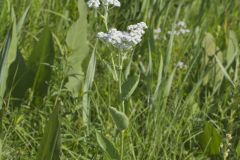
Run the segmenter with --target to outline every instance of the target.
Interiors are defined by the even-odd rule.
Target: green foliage
[[[49,82],[51,78],[52,66],[54,62],[54,48],[52,34],[49,28],[45,27],[40,36],[39,40],[36,44],[33,49],[33,51],[28,60],[28,66],[33,74],[34,74],[34,79],[32,87],[32,89],[35,95],[43,96],[45,95],[47,91],[48,85],[47,83]]]
[[[9,30],[7,35],[6,38],[5,43],[1,52],[0,63],[0,109],[2,109],[3,101],[6,89],[9,70],[9,69],[11,65],[14,61],[16,59],[17,51],[17,43],[18,41],[17,36],[16,25],[16,21],[14,18],[12,29]]]
[[[100,133],[96,132],[96,135],[97,141],[99,145],[102,149],[108,156],[110,160],[120,160],[120,158],[119,154],[117,150],[114,146],[111,141],[110,141]]]
[[[11,97],[15,99],[12,99],[12,102],[17,102],[16,105],[17,103],[22,101],[25,96],[27,89],[31,87],[33,80],[33,73],[31,73],[25,62],[24,58],[22,57],[21,53],[17,52],[17,56],[15,60],[9,69],[8,83],[7,88],[9,93],[11,93]]]
[[[123,84],[121,87],[122,92],[121,95],[120,94],[122,100],[125,100],[129,98],[130,96],[131,98],[131,96],[137,87],[140,79],[140,76],[138,75],[133,75],[135,76],[130,76]]]
[[[110,112],[114,122],[115,122],[115,126],[116,125],[118,130],[121,131],[127,128],[129,124],[129,120],[127,116],[122,112],[121,112],[116,109],[112,107],[108,108],[110,109]]]
[[[48,120],[46,125],[44,134],[42,138],[40,146],[38,150],[38,153],[37,160],[60,160],[60,131],[59,112],[59,108],[57,105],[50,116],[49,120]]]
[[[205,122],[204,128],[202,132],[199,136],[198,141],[202,148],[205,154],[212,156],[215,155],[219,155],[220,153],[220,147],[222,140],[220,135],[216,129],[211,123],[207,122]]]
[[[0,46],[1,50],[0,59],[0,102],[4,104],[0,114],[1,129],[0,142],[0,153],[3,159],[59,159],[80,160],[99,159],[143,160],[225,159],[239,159],[239,137],[240,123],[239,116],[240,112],[239,79],[240,68],[239,53],[239,0],[226,1],[222,0],[201,1],[183,0],[120,0],[122,7],[115,7],[109,6],[109,13],[102,5],[100,9],[87,8],[85,0],[20,0],[0,0]],[[115,28],[122,31],[126,31],[127,26],[144,21],[148,27],[141,43],[128,52],[124,50],[124,54],[120,51],[99,41],[96,36],[98,32],[106,32],[106,28]],[[177,28],[178,21],[184,21],[190,32],[186,34],[175,35],[167,33]],[[60,126],[58,110],[61,106],[61,136],[59,130]],[[156,36],[155,29],[161,28],[161,32]],[[199,133],[199,129],[207,119],[208,121]],[[183,62],[185,67],[179,67],[177,62]],[[227,134],[231,133],[231,138],[222,136]],[[96,133],[100,129],[104,134]]]
[[[89,51],[87,39],[87,11],[86,6],[83,0],[79,0],[79,13],[80,11],[79,19],[74,23],[72,25],[68,31],[66,39],[66,42],[71,51],[71,52],[67,59],[69,66],[68,78],[68,82],[66,84],[67,89],[72,92],[75,97],[79,96],[80,89],[81,89],[84,76],[82,65],[83,61],[86,57],[87,56]]]

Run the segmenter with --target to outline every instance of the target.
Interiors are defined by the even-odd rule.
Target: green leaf
[[[199,134],[198,141],[201,147],[207,155],[211,156],[214,155],[219,155],[220,153],[221,136],[220,135],[216,129],[211,123],[207,122],[205,122],[205,125],[202,133],[200,135]]]
[[[122,112],[119,111],[112,107],[110,107],[110,112],[114,122],[115,122],[116,125],[118,130],[121,131],[127,128],[129,124],[129,120],[127,116]]]
[[[29,5],[20,19],[17,24],[17,33],[20,34],[20,32],[24,24],[26,16],[27,16],[30,6]]]
[[[237,37],[234,31],[230,31],[229,34],[228,46],[226,58],[227,62],[227,66],[230,66],[232,64],[239,52],[238,42]]]
[[[108,155],[109,159],[114,160],[120,160],[120,158],[119,154],[117,150],[114,146],[111,141],[110,141],[100,133],[96,132],[98,133],[96,133],[97,141],[99,145],[106,154]]]
[[[59,160],[60,158],[60,131],[59,112],[59,108],[60,107],[56,106],[51,115],[47,123],[45,128],[45,132],[41,141],[41,143],[38,152],[37,160]]]
[[[46,94],[48,87],[47,82],[49,82],[51,78],[51,73],[52,69],[51,65],[53,65],[54,59],[54,46],[53,41],[52,34],[49,28],[45,27],[44,31],[42,32],[39,40],[35,46],[32,53],[29,58],[28,61],[28,66],[34,74],[34,79],[32,88],[35,95],[42,96]]]
[[[121,100],[125,100],[129,98],[133,93],[137,87],[139,82],[140,77],[139,75],[137,76],[132,76],[127,79],[123,84],[121,87],[122,92],[120,96],[121,98]]]
[[[215,54],[217,47],[215,43],[215,40],[213,36],[211,35],[213,34],[207,33],[206,34],[202,42],[202,47],[204,48],[207,55],[208,56],[213,56]]]
[[[70,68],[68,72],[69,76],[68,77],[68,81],[65,86],[68,90],[72,92],[73,96],[77,97],[78,96],[81,89],[84,77],[84,73],[82,67],[83,60],[85,59],[88,54],[89,50],[87,38],[87,10],[85,2],[83,0],[79,0],[79,10],[80,14],[79,18],[70,28],[67,34],[66,42],[71,52],[67,59]]]
[[[6,38],[5,43],[1,52],[0,59],[0,109],[2,108],[4,96],[6,91],[7,81],[8,77],[9,69],[12,63],[15,61],[17,52],[17,40],[18,42],[17,35],[16,26],[16,22],[14,19],[13,25],[11,31],[9,31]]]

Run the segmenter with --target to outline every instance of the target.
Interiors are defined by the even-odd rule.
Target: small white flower
[[[179,61],[176,66],[177,67],[180,69],[186,68],[187,66],[184,62],[180,61]]]
[[[176,36],[183,35],[189,33],[191,32],[189,31],[191,30],[187,29],[187,26],[185,22],[183,21],[179,21],[176,25],[176,29],[173,31],[168,31],[168,34],[173,35],[178,35]]]
[[[91,8],[96,8],[94,9],[99,8],[100,4],[100,1],[98,0],[89,0],[87,3],[88,7]]]
[[[117,0],[103,0],[103,4],[109,6],[107,5],[112,5],[116,7],[120,7],[121,5],[121,3]]]
[[[188,29],[181,29],[183,28],[179,29],[178,33],[179,32],[181,34],[185,34],[190,32],[190,30]]]
[[[179,21],[176,25],[180,27],[186,28],[186,23],[183,21]]]

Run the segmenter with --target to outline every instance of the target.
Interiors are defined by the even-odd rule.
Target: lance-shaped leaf
[[[112,107],[110,107],[110,112],[114,122],[115,122],[116,125],[118,130],[121,131],[127,128],[129,124],[129,120],[127,116],[122,112],[121,112],[116,109]]]
[[[97,141],[99,145],[102,149],[108,156],[110,160],[120,160],[120,158],[119,154],[117,150],[114,146],[111,141],[110,141],[100,133],[96,132],[98,133],[96,133]]]
[[[28,60],[28,65],[31,70],[34,74],[34,79],[32,88],[35,94],[40,96],[44,96],[46,94],[48,86],[47,83],[50,79],[51,77],[51,73],[52,69],[51,65],[53,65],[54,59],[54,48],[52,34],[49,28],[47,27],[46,26],[43,32],[42,32],[39,40],[36,44],[31,55],[30,56]]]
[[[120,96],[121,96],[121,100],[125,100],[129,98],[133,93],[137,87],[139,82],[140,77],[139,75],[137,76],[132,76],[127,79],[123,84],[121,87],[122,92]]]
[[[40,147],[38,151],[38,153],[37,160],[59,160],[60,158],[60,131],[59,112],[59,108],[57,105],[56,108],[55,108],[50,116],[49,120],[48,120],[45,128],[45,132],[41,141]]]
[[[3,99],[5,94],[7,83],[9,68],[16,58],[17,48],[17,36],[16,25],[16,21],[14,20],[12,28],[8,33],[6,38],[5,43],[1,52],[0,59],[0,110],[2,107],[3,103]]]
[[[80,13],[79,18],[70,28],[67,34],[66,42],[71,52],[69,56],[68,55],[69,72],[68,81],[65,86],[68,90],[72,92],[75,97],[78,96],[79,93],[83,83],[84,75],[82,67],[83,60],[85,59],[88,54],[89,51],[87,37],[87,11],[85,2],[83,0],[79,0],[79,11]]]

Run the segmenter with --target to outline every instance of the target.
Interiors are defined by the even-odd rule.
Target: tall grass
[[[42,159],[46,160],[69,159],[81,159],[85,160],[96,159],[152,160],[223,159],[236,160],[240,158],[239,123],[240,105],[239,64],[239,30],[240,2],[236,0],[227,1],[221,0],[204,1],[178,0],[174,1],[162,0],[121,0],[121,8],[112,8],[108,13],[108,28],[114,27],[123,31],[128,25],[143,21],[148,25],[148,29],[143,38],[142,42],[127,54],[127,59],[119,62],[120,55],[118,50],[97,40],[96,36],[97,32],[106,31],[106,26],[98,12],[104,12],[104,9],[96,10],[88,8],[83,0],[67,0],[63,1],[53,0],[8,0],[0,2],[0,46],[1,50],[0,63],[0,109],[1,114],[0,145],[0,159]],[[175,30],[178,21],[184,21],[191,32],[185,35],[169,35],[168,31]],[[154,30],[160,27],[162,31],[158,39],[154,38]],[[187,67],[181,68],[176,65],[181,60]]]

